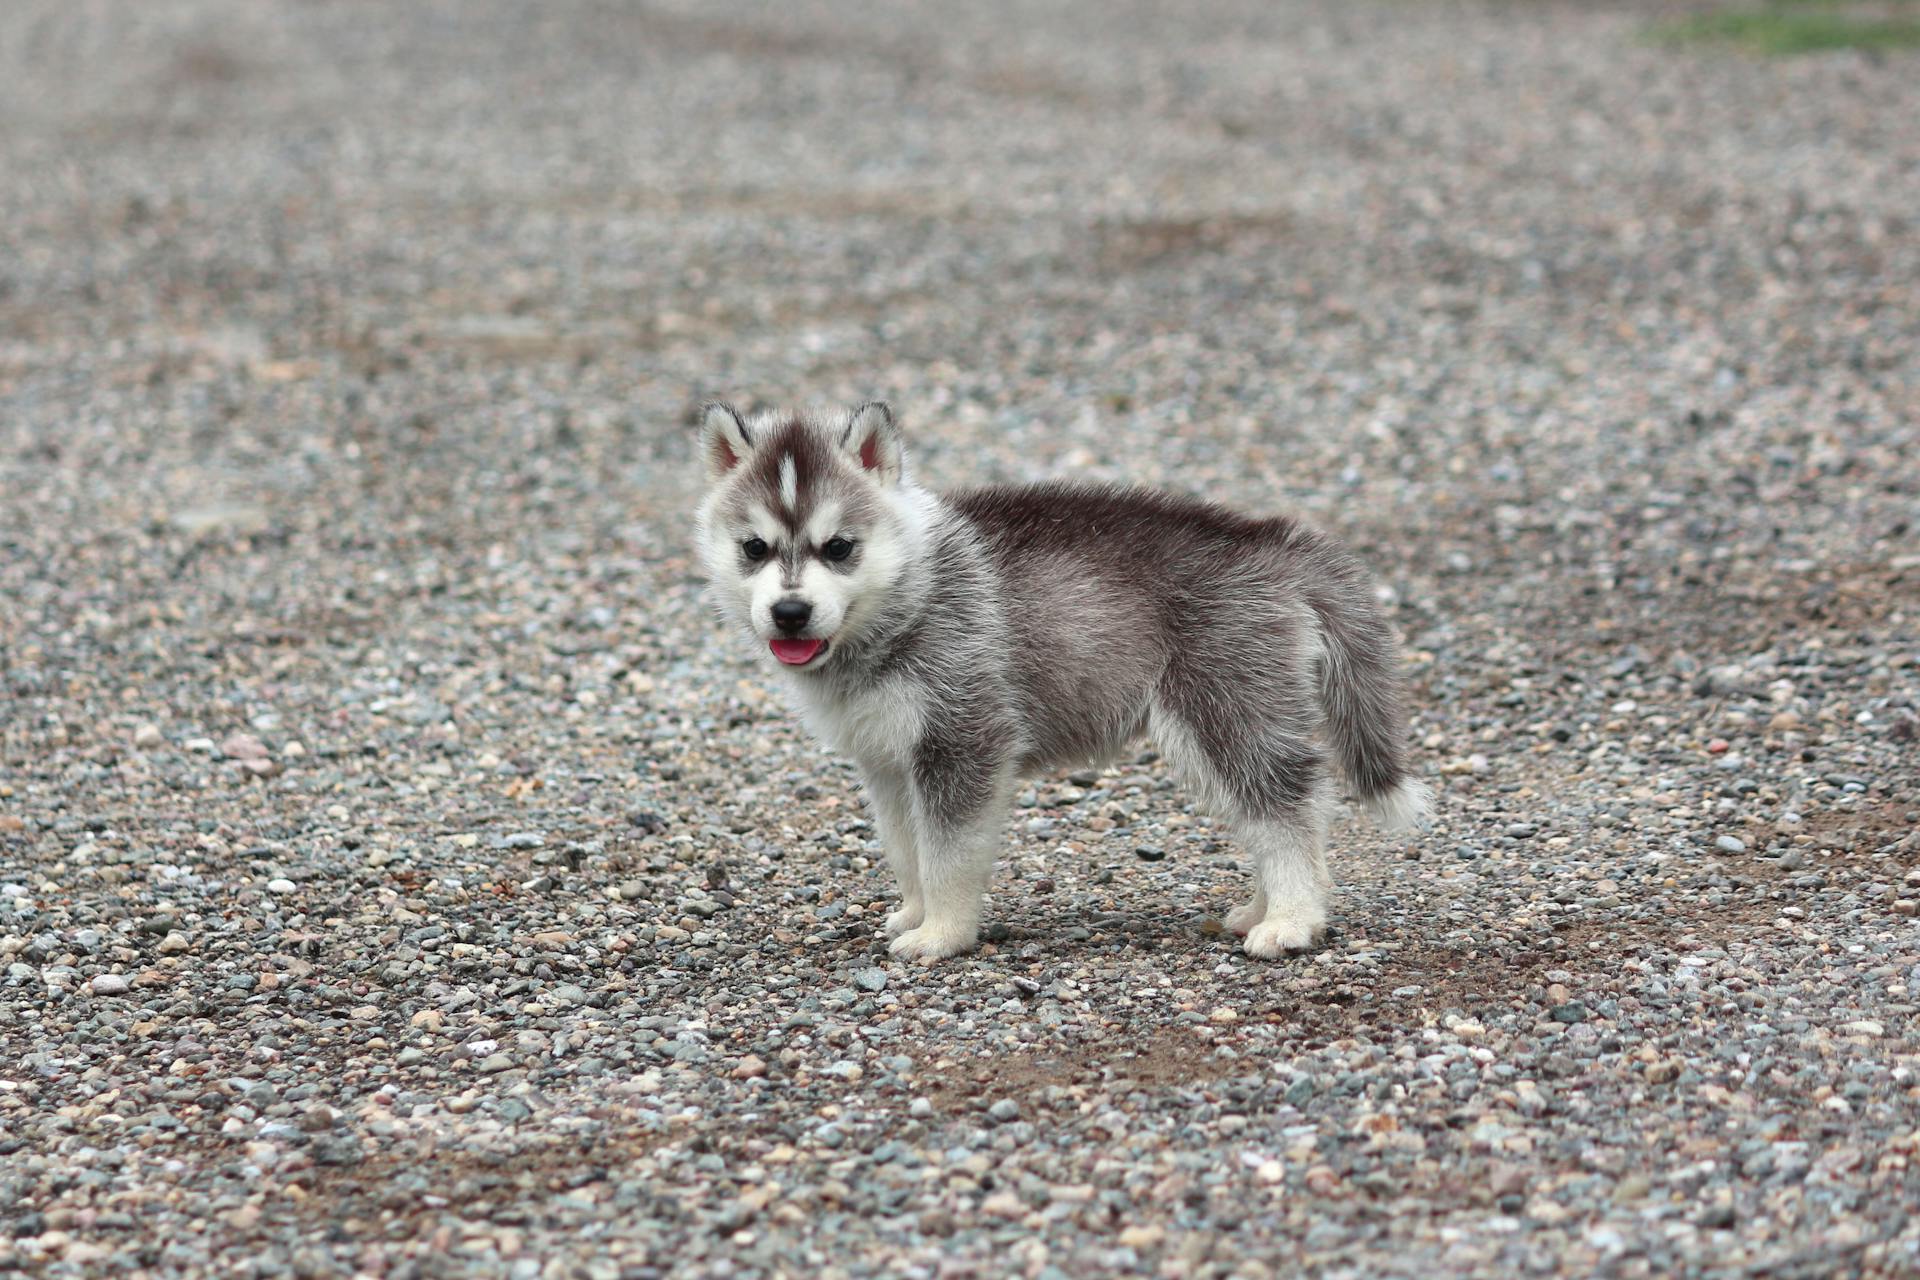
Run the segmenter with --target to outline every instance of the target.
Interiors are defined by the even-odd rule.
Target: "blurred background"
[[[202,535],[264,531],[278,548],[231,581],[216,564],[185,570],[226,625],[272,629],[326,612],[370,616],[443,579],[475,587],[485,546],[524,566],[541,536],[668,557],[682,540],[686,406],[711,393],[756,402],[884,396],[896,400],[929,478],[1123,477],[1311,511],[1396,571],[1469,580],[1453,616],[1512,591],[1561,599],[1624,585],[1609,614],[1688,583],[1772,591],[1780,563],[1883,561],[1910,508],[1919,137],[1912,126],[1914,14],[1905,6],[1556,4],[867,5],[88,3],[10,6],[0,101],[0,474],[9,492],[11,629],[75,620],[71,536],[119,528],[191,559]]]

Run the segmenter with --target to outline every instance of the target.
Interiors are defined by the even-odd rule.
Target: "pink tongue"
[[[823,641],[816,639],[774,639],[769,642],[774,656],[785,665],[801,665],[811,660],[823,645]]]

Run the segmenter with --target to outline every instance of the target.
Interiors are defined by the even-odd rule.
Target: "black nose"
[[[807,624],[811,615],[811,605],[804,601],[793,599],[784,599],[773,604],[771,610],[772,616],[779,629],[790,634],[800,632]]]

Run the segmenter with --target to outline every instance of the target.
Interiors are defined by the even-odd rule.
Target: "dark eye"
[[[822,548],[822,555],[829,561],[844,561],[851,555],[854,549],[854,545],[850,540],[836,536],[825,543]]]
[[[742,550],[747,559],[757,562],[763,560],[768,553],[768,546],[765,541],[757,537],[752,537],[745,540],[742,544]]]

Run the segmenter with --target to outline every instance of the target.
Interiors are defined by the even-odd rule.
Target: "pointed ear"
[[[873,401],[862,405],[851,413],[841,439],[841,448],[864,470],[885,486],[898,483],[903,473],[903,451],[901,435],[889,406],[885,402]]]
[[[717,481],[729,473],[751,453],[753,446],[752,436],[738,412],[725,402],[710,402],[703,407],[701,421],[701,452],[709,481]]]

